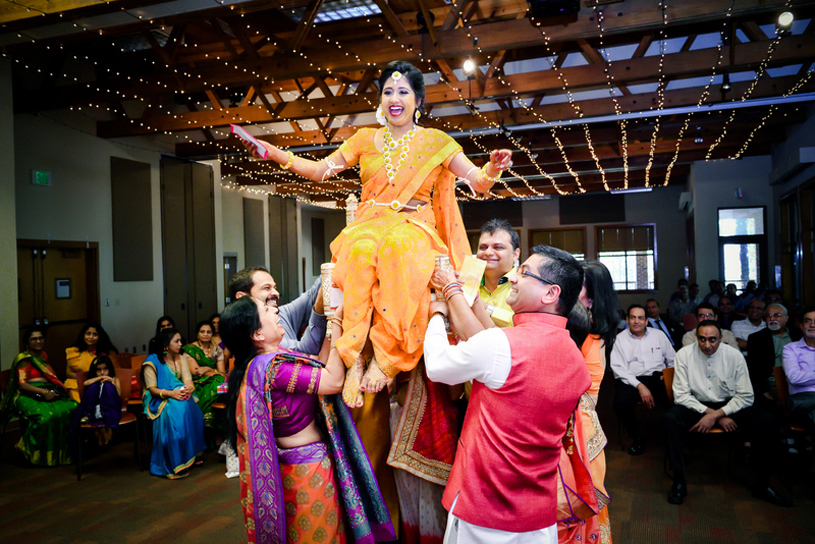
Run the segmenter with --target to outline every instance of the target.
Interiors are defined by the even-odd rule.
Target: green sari
[[[25,351],[17,356],[12,364],[10,379],[0,409],[0,422],[15,415],[19,416],[22,434],[16,446],[33,465],[48,466],[66,465],[71,463],[68,433],[78,403],[69,397],[65,387],[56,376],[48,363]],[[58,397],[51,401],[47,401],[40,396],[30,394],[19,389],[20,368],[27,360],[48,381],[35,386],[57,393]]]
[[[212,376],[201,376],[193,375],[192,377],[195,388],[195,394],[198,398],[198,406],[204,414],[204,421],[206,426],[217,427],[212,408],[212,404],[218,400],[217,387],[225,381],[225,377],[219,374]],[[217,370],[217,362],[208,357],[200,348],[192,344],[183,346],[183,350],[196,361],[199,366]]]

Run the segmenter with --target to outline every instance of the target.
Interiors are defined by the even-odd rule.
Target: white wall
[[[655,223],[656,227],[657,260],[656,265],[657,290],[643,293],[629,294],[620,294],[619,298],[623,308],[633,303],[644,303],[647,298],[656,298],[665,312],[670,296],[675,289],[677,280],[684,276],[684,268],[687,264],[685,226],[685,213],[678,209],[679,194],[685,190],[684,186],[655,187],[653,192],[625,194],[626,223],[633,224]],[[530,201],[523,204],[524,226],[518,231],[521,237],[522,259],[528,257],[528,231],[531,229],[560,227],[558,196],[554,195],[551,200]],[[596,259],[595,227],[604,225],[602,223],[576,225],[562,225],[566,227],[586,227],[587,245],[587,259]]]
[[[113,342],[122,350],[142,347],[153,334],[156,318],[163,314],[163,294],[160,202],[160,153],[110,142],[50,120],[43,116],[17,115],[14,120],[14,138],[16,180],[17,238],[42,240],[89,241],[99,243],[101,319]],[[131,282],[113,282],[110,162],[111,155],[151,164],[153,216],[153,281]],[[35,186],[29,183],[30,169],[51,171],[52,187]]]
[[[330,244],[346,225],[345,213],[344,209],[334,210],[298,203],[298,222],[299,230],[298,251],[299,255],[298,264],[299,285],[301,292],[310,287],[319,276],[313,274],[312,257],[312,241],[311,218],[323,218],[325,230],[324,235],[325,242],[324,246],[326,262],[330,262],[331,258]],[[305,259],[305,286],[303,282],[302,263]]]
[[[268,196],[261,194],[255,194],[221,186],[220,190],[216,190],[216,199],[220,199],[221,205],[220,213],[216,208],[216,234],[222,237],[222,249],[218,250],[219,259],[221,263],[223,255],[228,253],[237,254],[237,270],[245,269],[245,248],[243,199],[248,198],[263,201],[263,224],[254,226],[252,228],[262,228],[264,233],[265,247],[264,266],[269,268],[269,253]],[[219,304],[222,310],[223,304],[223,298]],[[223,294],[223,289],[218,292]]]
[[[707,293],[707,282],[712,279],[720,279],[720,260],[718,242],[718,208],[767,206],[767,225],[775,225],[775,213],[776,207],[772,205],[772,189],[769,183],[769,175],[772,161],[770,156],[757,156],[733,160],[726,159],[706,162],[697,162],[693,164],[689,183],[692,187],[693,196],[697,278],[702,296]],[[772,280],[772,268],[775,262],[774,253],[778,230],[770,228],[768,238],[768,253],[770,261],[765,269],[769,277],[761,279],[771,284]],[[743,196],[739,198],[736,194],[736,188],[741,188]]]
[[[4,58],[0,58],[0,162],[3,166],[0,170],[0,306],[3,310],[3,317],[0,321],[0,368],[8,368],[19,350],[18,321],[18,300],[15,191],[15,168],[14,159],[15,153],[14,130],[15,124],[13,112],[12,87],[12,76],[10,62]]]

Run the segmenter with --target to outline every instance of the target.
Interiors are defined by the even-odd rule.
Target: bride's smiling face
[[[394,126],[403,126],[413,122],[414,113],[418,105],[415,92],[405,76],[401,76],[395,82],[393,77],[389,77],[384,86],[381,97],[381,104],[382,110],[389,123]]]

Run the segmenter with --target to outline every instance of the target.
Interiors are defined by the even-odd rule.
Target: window
[[[655,225],[637,225],[629,226],[597,227],[596,234],[598,258],[609,270],[613,280],[615,289],[621,291],[656,290],[656,266]]]
[[[725,284],[734,283],[740,290],[745,288],[748,281],[752,280],[760,283],[763,279],[761,271],[766,262],[765,207],[752,207],[750,208],[719,208],[718,213],[718,228],[720,251],[720,261],[721,275],[724,280]]]
[[[564,228],[560,229],[538,229],[529,231],[529,246],[531,255],[531,248],[542,243],[568,252],[574,256],[577,260],[585,260],[586,250],[586,237],[584,228]]]

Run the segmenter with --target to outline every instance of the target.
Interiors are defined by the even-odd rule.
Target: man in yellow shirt
[[[479,296],[485,303],[493,321],[499,327],[507,327],[512,326],[512,309],[505,303],[511,287],[508,279],[515,271],[520,254],[520,240],[518,234],[508,221],[501,219],[494,219],[489,221],[482,226],[476,256],[480,260],[486,261],[486,267],[479,291]]]

